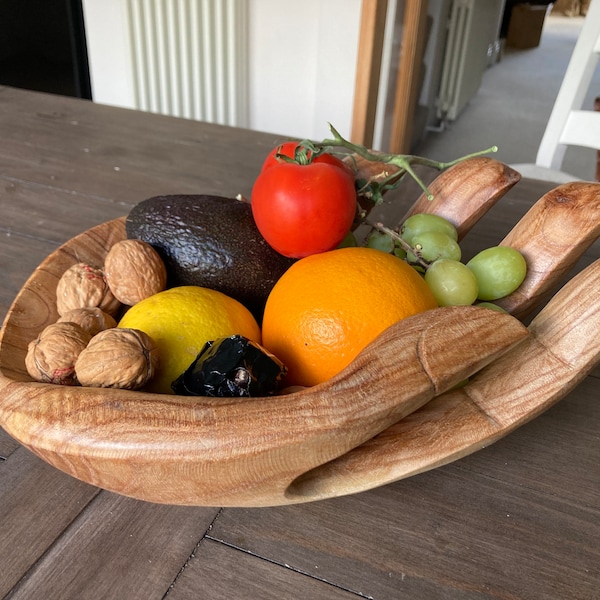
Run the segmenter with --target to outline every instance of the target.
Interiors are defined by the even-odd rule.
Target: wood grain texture
[[[302,476],[291,486],[290,493],[298,492],[299,497],[328,498],[332,491],[351,493],[367,488],[366,479],[373,476],[374,488],[382,480],[392,482],[448,463],[489,445],[546,410],[576,386],[600,361],[600,306],[597,301],[600,287],[600,259],[566,285],[533,321],[529,327],[531,335],[523,342],[479,372],[462,388],[441,395],[411,415],[347,454]],[[568,311],[569,320],[562,318]]]
[[[58,244],[45,239],[33,238],[26,235],[15,234],[12,230],[5,230],[0,222],[0,235],[7,241],[0,254],[0,272],[3,278],[3,284],[0,288],[0,312],[4,316],[28,277],[34,270],[43,258],[55,250]]]
[[[525,256],[527,263],[527,273],[525,281],[514,293],[498,302],[501,307],[520,318],[528,314],[553,291],[556,286],[563,281],[574,263],[600,235],[600,184],[595,182],[574,182],[559,186],[542,197],[513,228],[500,244],[518,249]]]
[[[145,598],[149,600],[162,600],[177,577],[182,566],[193,553],[197,544],[218,514],[216,509],[153,505],[139,502],[113,494],[103,493],[95,497],[61,537],[38,561],[29,572],[29,576],[15,587],[11,595],[12,600],[62,600],[66,598],[80,599],[99,597],[109,600],[120,600],[124,598]],[[110,560],[101,560],[106,555]]]
[[[336,582],[341,586],[381,600],[446,598],[475,600],[541,598],[586,600],[594,597],[595,587],[600,581],[597,565],[600,554],[592,524],[598,515],[597,509],[588,505],[578,511],[579,502],[563,502],[561,489],[535,489],[535,482],[504,480],[515,471],[514,461],[528,459],[519,452],[523,450],[506,444],[505,462],[494,461],[495,469],[464,469],[462,461],[368,492],[313,503],[273,508],[266,512],[256,509],[227,509],[215,523],[210,536],[268,560],[278,560],[295,569]],[[569,527],[560,531],[553,526],[560,514]],[[488,452],[491,448],[467,458],[465,463]],[[524,478],[527,473],[525,468],[519,472]]]
[[[0,86],[0,109],[3,140],[0,150],[3,177],[17,185],[26,183],[39,184],[38,193],[43,194],[54,189],[85,196],[98,210],[97,224],[126,213],[127,207],[153,195],[176,193],[201,193],[235,197],[239,193],[249,197],[253,182],[267,153],[286,139],[285,135],[276,135],[207,123],[199,127],[191,121],[155,114],[149,126],[147,113],[130,110],[115,110],[114,107],[45,94],[29,94]],[[120,214],[103,214],[102,207],[110,205],[117,207],[123,202]],[[69,214],[67,201],[61,209],[63,214]],[[223,157],[219,162],[214,161],[215,155]]]
[[[600,470],[598,466],[597,420],[600,415],[600,405],[598,401],[598,377],[588,376],[576,389],[541,415],[525,424],[498,442],[455,463],[468,471],[481,473],[495,480],[501,480],[515,486],[531,489],[540,494],[548,493],[559,496],[571,506],[579,505],[591,508],[597,505],[597,490],[600,483]],[[577,456],[576,460],[564,461],[564,452]],[[577,481],[577,485],[565,485],[561,482],[566,475],[571,483]]]
[[[595,180],[600,182],[600,150],[597,150],[596,157],[596,159]],[[594,103],[593,107],[595,111],[599,111],[600,113],[600,96],[594,99]]]
[[[4,597],[20,580],[24,572],[30,569],[73,521],[79,513],[99,492],[97,488],[87,485],[60,472],[31,454],[22,446],[10,455],[6,461],[0,462],[0,538],[4,549],[20,548],[18,552],[12,551],[4,551],[1,558],[2,566],[0,578],[0,596]]]
[[[0,429],[0,462],[5,461],[20,445],[2,429]]]
[[[428,186],[428,191],[434,196],[432,201],[423,192],[401,220],[400,223],[413,214],[420,213],[436,214],[455,224],[461,241],[480,218],[521,179],[520,174],[508,166],[490,157],[476,157],[461,162],[440,173]]]
[[[399,181],[398,187],[385,192],[383,205],[369,206],[364,202],[372,223],[385,216],[382,220],[391,227],[399,226],[411,215],[417,213],[438,214],[453,223],[457,229],[460,242],[473,227],[521,178],[519,173],[507,165],[489,157],[476,157],[464,160],[440,172],[433,167],[416,164],[412,166],[413,171],[427,188],[426,194],[419,185],[396,165],[386,162],[385,154],[371,151],[373,155],[382,155],[382,161],[369,160],[356,154],[349,155],[344,160],[356,170],[355,179],[360,180],[378,182],[382,180]]]
[[[400,47],[400,53],[394,91],[394,99],[389,146],[392,153],[409,153],[412,143],[413,122],[419,94],[419,86],[422,74],[422,61],[423,53],[426,42],[427,0],[412,0],[405,3],[403,7],[402,34],[403,38]]]
[[[351,140],[355,143],[371,147],[373,139],[382,58],[384,34],[387,9],[387,0],[362,0],[355,83],[352,121],[351,128]]]
[[[125,236],[123,218],[89,230],[61,247],[43,262],[23,288],[6,318],[0,342],[0,388],[4,392],[0,407],[0,423],[14,437],[51,464],[87,482],[123,494],[162,503],[220,506],[271,505],[298,501],[298,494],[288,495],[288,485],[300,475],[339,456],[366,441],[498,357],[526,335],[525,327],[508,315],[472,307],[439,308],[404,320],[384,331],[342,374],[319,386],[286,396],[244,399],[186,398],[115,390],[59,386],[31,382],[23,366],[28,342],[57,317],[53,290],[64,270],[77,261],[99,266],[111,245]]]
[[[200,598],[209,598],[213,600],[246,600],[250,598],[259,598],[263,600],[272,600],[312,598],[326,598],[330,600],[356,600],[358,596],[354,590],[345,589],[318,576],[312,576],[287,565],[283,565],[276,560],[267,560],[263,557],[244,552],[234,547],[228,547],[212,539],[205,539],[199,547],[169,593],[169,600],[196,600]],[[232,553],[235,555],[235,569],[231,568]]]
[[[68,207],[54,222],[50,221],[46,212],[46,205],[39,202],[40,193],[43,193],[45,200],[52,205],[58,206],[65,194],[64,190],[60,189],[45,188],[41,189],[29,182],[19,181],[12,181],[5,187],[4,200],[8,203],[3,212],[3,218],[2,227],[9,231],[19,232],[20,236],[26,235],[35,240],[40,238],[54,243],[55,247],[71,238],[70,232],[74,223],[79,223],[80,232],[99,224],[97,207],[90,205],[89,196],[82,194],[70,194]],[[121,217],[133,207],[134,202],[126,204],[109,202],[103,199],[100,203],[105,220]]]

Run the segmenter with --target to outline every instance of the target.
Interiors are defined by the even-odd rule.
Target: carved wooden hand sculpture
[[[24,287],[7,316],[0,340],[0,424],[25,446],[61,470],[106,489],[154,502],[219,506],[259,506],[297,503],[357,492],[444,464],[494,441],[547,408],[581,380],[600,357],[600,310],[596,307],[600,278],[600,263],[596,263],[568,284],[526,329],[514,316],[475,307],[440,308],[405,320],[388,329],[340,375],[321,385],[285,396],[250,399],[185,398],[119,390],[65,387],[30,382],[23,365],[27,345],[45,325],[56,320],[53,291],[62,272],[76,261],[100,263],[111,245],[125,236],[123,219],[103,224],[71,240],[41,264]],[[542,198],[503,242],[520,248],[528,258],[529,274],[523,286],[503,303],[512,313],[521,314],[533,309],[600,232],[600,183],[563,185]],[[512,170],[491,159],[473,159],[441,174],[431,187],[438,201],[418,204],[420,211],[442,212],[456,223],[462,236],[519,177]],[[467,185],[478,199],[467,212],[460,210],[459,196]],[[470,374],[477,373],[465,388],[447,391]],[[565,232],[562,215],[569,213],[569,231]]]

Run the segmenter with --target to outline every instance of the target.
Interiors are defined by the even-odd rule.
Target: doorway
[[[49,2],[45,0],[20,0],[8,2],[0,2],[0,84],[21,88],[62,95],[91,99],[91,90],[86,49],[81,0],[61,0]]]

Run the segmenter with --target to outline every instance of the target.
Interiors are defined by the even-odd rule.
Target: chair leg
[[[597,153],[596,173],[595,177],[596,181],[600,181],[600,150],[598,150]],[[600,111],[600,97],[596,97],[594,103],[594,110],[596,111]]]

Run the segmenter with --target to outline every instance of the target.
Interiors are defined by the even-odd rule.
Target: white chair
[[[535,164],[516,164],[512,166],[524,176],[561,183],[577,180],[578,178],[562,171],[561,168],[567,146],[581,146],[600,150],[600,112],[592,110],[583,110],[582,107],[600,56],[600,0],[592,0],[590,5],[559,91],[537,154]]]

